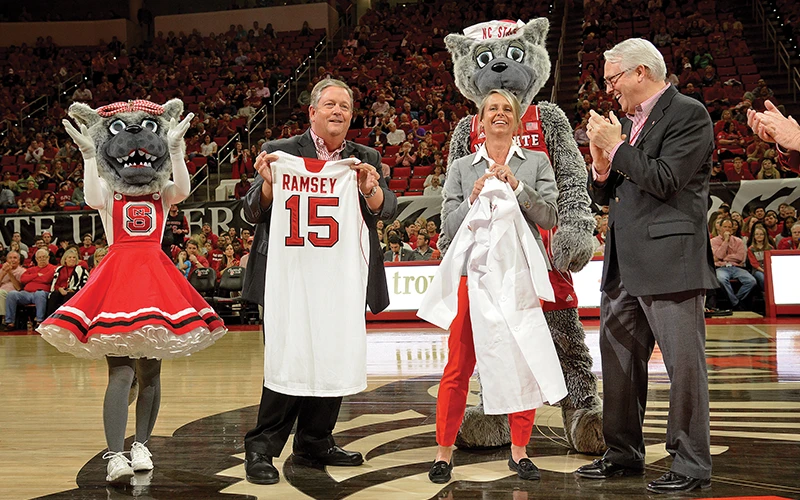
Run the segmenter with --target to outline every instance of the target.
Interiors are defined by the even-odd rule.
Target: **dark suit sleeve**
[[[677,111],[664,118],[673,120],[668,125],[660,146],[660,155],[655,158],[651,157],[644,151],[636,148],[625,142],[619,147],[612,161],[611,168],[627,176],[642,190],[663,201],[668,199],[685,188],[705,162],[714,146],[713,126],[707,111],[694,101],[690,102],[673,102],[673,106],[678,106]],[[609,179],[605,184],[609,184],[613,181]]]
[[[389,189],[385,179],[381,176],[379,180],[380,187],[383,191],[384,197],[384,201],[380,212],[375,216],[384,220],[392,219],[396,216],[398,205],[397,196]],[[379,153],[375,150],[371,148],[367,149],[365,148],[364,154],[366,158],[364,161],[375,167],[379,173],[381,171],[381,158]]]
[[[271,215],[271,206],[265,209],[262,208],[260,203],[261,191],[261,187],[263,183],[263,178],[259,175],[255,175],[255,179],[247,193],[243,198],[243,211],[245,220],[252,224],[264,223],[269,224]],[[269,149],[269,143],[265,143],[261,151],[271,152]]]
[[[593,175],[590,171],[589,176],[589,193],[593,201],[598,205],[602,206],[609,205],[611,197],[613,196],[613,189],[618,183],[621,177],[619,173],[613,170],[611,170],[608,177],[605,182],[601,183],[596,182],[592,179]]]

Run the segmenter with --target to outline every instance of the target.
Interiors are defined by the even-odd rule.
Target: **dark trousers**
[[[292,448],[295,453],[316,454],[322,453],[335,445],[332,435],[342,401],[342,397],[323,397],[293,396],[279,393],[263,387],[256,427],[245,435],[245,449],[273,457],[279,457],[296,421],[297,427]]]
[[[647,398],[648,382],[648,362],[657,341],[671,384],[666,439],[666,449],[674,459],[671,469],[676,473],[697,478],[711,478],[709,400],[705,351],[704,291],[696,290],[666,295],[637,297],[631,296],[618,278],[609,282],[601,297],[600,351],[602,360],[604,437],[609,448],[604,458],[621,465],[640,468],[644,466],[645,447],[642,430]]]

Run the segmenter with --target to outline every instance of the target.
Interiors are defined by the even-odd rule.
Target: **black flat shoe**
[[[540,480],[540,472],[533,462],[528,458],[523,458],[518,462],[514,462],[513,457],[509,458],[508,465],[510,470],[517,472],[518,477],[524,480]]]
[[[654,493],[662,493],[685,492],[691,491],[698,488],[703,489],[707,489],[711,487],[711,479],[700,479],[682,475],[669,471],[658,479],[651,482],[647,485],[647,490]]]
[[[606,479],[617,476],[627,476],[640,475],[644,474],[644,468],[631,468],[616,464],[606,459],[602,458],[594,460],[591,464],[580,467],[574,473],[580,477],[591,479]]]
[[[246,480],[252,484],[267,485],[274,484],[279,482],[279,473],[272,463],[273,457],[264,454],[248,451],[245,455],[245,462]]]
[[[437,484],[443,484],[449,482],[451,479],[451,474],[453,467],[452,459],[451,462],[439,461],[434,462],[428,474],[430,481]]]
[[[334,446],[323,452],[315,454],[300,453],[294,452],[295,462],[304,465],[343,466],[358,466],[363,464],[363,457],[361,453],[357,452],[350,452],[343,449],[338,446]]]

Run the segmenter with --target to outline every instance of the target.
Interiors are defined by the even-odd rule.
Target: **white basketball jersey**
[[[327,162],[315,159],[300,158],[278,151],[279,160],[272,163],[273,195],[269,234],[264,309],[265,347],[265,387],[280,393],[301,396],[342,396],[358,393],[366,388],[366,343],[365,310],[369,255],[369,233],[360,210],[357,174],[350,166],[354,159]]]

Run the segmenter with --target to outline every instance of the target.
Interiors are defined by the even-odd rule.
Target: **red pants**
[[[458,312],[452,325],[448,342],[449,351],[448,360],[441,381],[437,398],[436,421],[436,433],[437,443],[441,446],[453,446],[465,412],[470,379],[476,363],[471,321],[469,314],[469,302],[466,278],[462,276],[458,291]],[[512,444],[516,446],[526,446],[530,440],[536,409],[508,414],[511,433]]]

